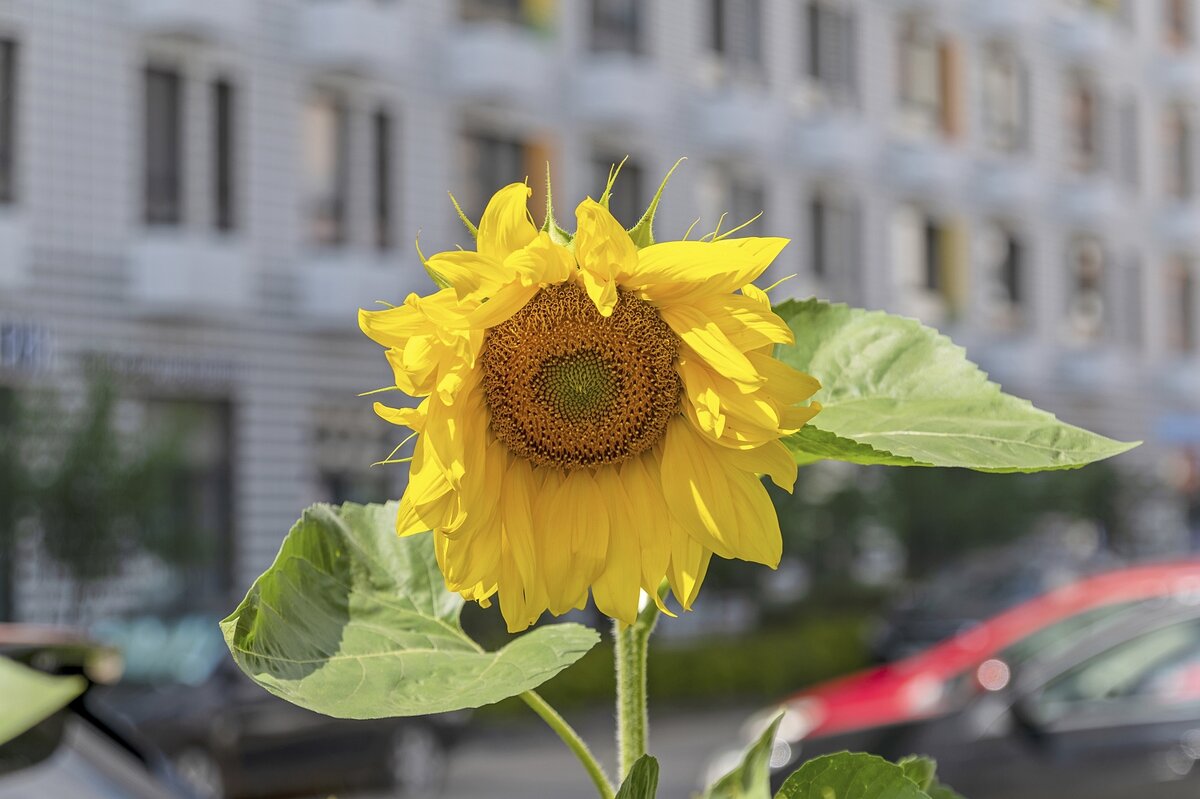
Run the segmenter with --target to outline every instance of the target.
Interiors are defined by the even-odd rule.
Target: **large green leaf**
[[[824,385],[815,397],[824,407],[807,428],[785,441],[801,462],[833,458],[857,463],[957,467],[996,472],[1011,472],[1074,468],[1124,452],[1137,444],[1118,442],[1062,422],[1024,400],[1004,393],[946,337],[914,320],[812,300],[786,302],[774,308],[795,332],[796,344],[779,348],[779,357],[792,366],[815,376]]]
[[[902,767],[874,755],[843,752],[812,759],[786,779],[774,799],[930,799],[905,773]]]
[[[83,676],[55,676],[42,673],[7,658],[0,657],[0,745],[10,741],[60,711],[85,690],[87,682]]]
[[[642,755],[633,765],[617,793],[615,799],[655,799],[659,777],[659,765],[656,759],[648,755]]]
[[[746,751],[737,766],[710,786],[703,795],[704,799],[770,799],[770,760],[774,745],[776,733],[783,716],[780,712]]]
[[[347,504],[339,508],[322,504],[310,506],[289,533],[273,565],[256,581],[239,607],[220,625],[237,665],[268,691],[296,704],[334,717],[369,718],[418,715],[482,706],[525,692],[548,680],[586,653],[599,639],[594,631],[577,624],[549,625],[522,636],[495,652],[483,651],[458,625],[463,599],[446,590],[428,534],[399,538],[394,532],[395,503],[384,506]]]

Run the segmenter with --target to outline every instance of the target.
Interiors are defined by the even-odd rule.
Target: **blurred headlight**
[[[781,706],[767,709],[752,716],[742,727],[742,737],[748,743],[757,739],[777,716],[783,713],[776,735],[776,740],[794,743],[801,741],[824,720],[824,711],[822,704],[818,699],[810,697],[796,700]]]

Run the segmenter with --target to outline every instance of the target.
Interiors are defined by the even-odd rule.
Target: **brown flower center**
[[[661,439],[672,417],[680,411],[682,384],[677,368],[678,340],[652,305],[622,290],[611,317],[603,317],[579,285],[568,283],[543,288],[509,320],[488,331],[481,359],[485,395],[494,434],[513,452],[538,465],[567,469],[619,463],[644,451]]]

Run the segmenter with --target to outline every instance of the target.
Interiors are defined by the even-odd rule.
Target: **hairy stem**
[[[551,706],[535,691],[528,691],[520,695],[522,700],[533,709],[562,740],[577,757],[592,780],[601,799],[613,799],[615,791],[600,765],[585,743],[576,732],[555,709]]]
[[[659,611],[655,602],[647,601],[633,625],[624,625],[619,621],[614,621],[614,654],[617,688],[617,729],[618,777],[623,781],[637,759],[646,753],[648,735],[646,664],[650,636],[657,621]]]

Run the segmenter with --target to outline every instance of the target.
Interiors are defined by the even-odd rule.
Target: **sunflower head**
[[[409,479],[397,522],[401,536],[430,530],[448,587],[486,605],[496,595],[510,631],[525,629],[548,610],[555,615],[585,605],[590,594],[601,612],[631,624],[643,590],[654,598],[664,577],[682,608],[692,606],[713,554],[776,566],[782,549],[778,521],[759,474],[790,491],[797,466],[779,439],[801,428],[820,408],[808,400],[820,385],[772,357],[775,345],[792,342],[792,333],[753,284],[787,243],[785,239],[709,236],[699,241],[654,242],[652,226],[666,179],[642,219],[627,232],[607,210],[616,169],[599,201],[586,198],[577,208],[574,235],[560,228],[548,203],[545,226],[537,230],[527,208],[530,189],[518,182],[494,194],[477,226],[466,220],[476,249],[441,252],[423,261],[441,289],[383,311],[360,311],[360,328],[386,349],[397,389],[420,400],[415,407],[374,406],[381,417],[414,430]]]

